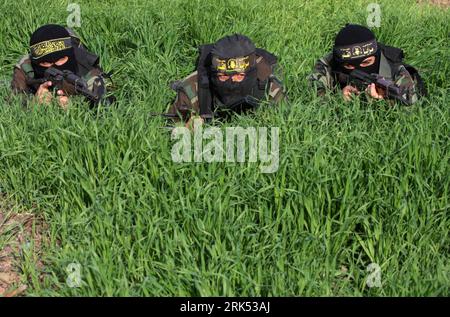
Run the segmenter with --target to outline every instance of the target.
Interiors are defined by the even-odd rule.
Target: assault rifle
[[[86,80],[79,76],[68,70],[62,71],[52,67],[50,67],[44,72],[44,78],[27,80],[27,84],[32,85],[40,85],[48,81],[52,82],[52,87],[59,90],[62,89],[64,84],[67,84],[73,87],[76,93],[82,95],[92,102],[94,103],[98,103],[102,96],[100,94],[96,94],[89,89]]]
[[[349,75],[349,82],[355,85],[360,91],[364,91],[370,84],[374,83],[376,87],[380,88],[384,90],[386,94],[386,98],[394,99],[399,101],[407,105],[411,105],[410,101],[403,97],[404,91],[401,87],[397,86],[392,80],[385,79],[383,76],[376,74],[369,74],[364,72],[360,70],[354,69]]]

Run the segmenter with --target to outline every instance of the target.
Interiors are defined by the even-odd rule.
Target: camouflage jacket
[[[17,94],[34,95],[37,91],[40,85],[29,85],[27,82],[28,79],[34,79],[34,72],[31,63],[30,55],[26,55],[15,65],[11,85],[12,91]],[[76,74],[85,79],[88,85],[88,89],[94,92],[98,91],[98,89],[105,89],[106,87],[105,81],[103,75],[103,71],[97,67],[87,71],[84,75],[80,73],[81,74]],[[65,92],[68,96],[74,95],[78,94],[74,91],[74,87],[66,84],[63,88]]]
[[[418,100],[417,88],[415,81],[404,65],[400,64],[394,69],[392,69],[391,65],[382,52],[381,55],[379,74],[385,78],[391,80],[399,87],[401,87],[404,93],[403,97],[412,104]],[[331,65],[333,57],[332,53],[330,53],[317,61],[314,67],[313,73],[309,75],[308,79],[311,85],[316,88],[319,95],[324,95],[326,91],[331,91],[336,92],[339,87],[336,77],[332,72],[332,68]]]
[[[177,92],[176,100],[169,108],[168,113],[174,115],[180,113],[184,120],[188,120],[191,115],[200,115],[200,111],[198,83],[198,72],[195,71],[175,85],[177,86],[174,88]],[[262,57],[257,58],[257,71],[266,72],[268,83],[269,83],[266,88],[266,95],[271,103],[275,104],[286,98],[285,91],[280,80],[274,75],[272,69],[268,68],[269,66],[264,61]],[[215,96],[213,96],[213,100],[214,108],[220,108],[222,105],[219,99]]]

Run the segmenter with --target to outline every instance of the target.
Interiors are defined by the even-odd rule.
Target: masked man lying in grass
[[[70,96],[77,95],[83,95],[92,105],[97,103],[105,97],[106,87],[103,72],[99,65],[99,57],[87,50],[71,30],[58,25],[49,24],[38,28],[32,35],[30,41],[30,52],[22,58],[15,67],[11,85],[13,92],[30,96],[35,96],[35,100],[40,104],[48,104],[55,98],[60,107],[66,109],[69,104]]]
[[[285,98],[283,87],[279,79],[274,75],[277,59],[274,55],[262,49],[256,48],[253,42],[248,37],[238,34],[227,36],[214,43],[201,46],[196,71],[188,76],[183,80],[175,82],[172,87],[177,93],[177,98],[169,110],[169,114],[184,121],[188,121],[193,118],[198,118],[202,120],[209,120],[213,118],[222,117],[234,113],[241,113],[247,110],[254,109],[258,106],[260,102],[267,99],[271,102],[276,103]]]
[[[326,91],[339,92],[343,95],[344,100],[349,101],[354,95],[358,95],[364,92],[368,99],[394,99],[406,105],[412,105],[422,96],[426,94],[425,88],[422,79],[415,68],[402,62],[404,55],[402,49],[387,46],[377,41],[373,32],[364,26],[348,24],[336,35],[333,51],[318,61],[315,65],[313,73],[309,77],[309,81],[316,89],[319,95],[324,95]]]

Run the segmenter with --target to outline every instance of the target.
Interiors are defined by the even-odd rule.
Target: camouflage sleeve
[[[13,102],[14,95],[21,97],[21,102],[23,106],[27,106],[32,99],[34,95],[34,91],[31,87],[27,85],[26,80],[26,76],[23,70],[15,66],[13,73],[13,77],[10,85],[12,93],[12,95],[7,96],[6,99],[7,103]]]
[[[308,75],[308,80],[311,86],[315,88],[319,96],[320,95],[324,95],[327,90],[333,90],[335,85],[331,70],[331,66],[329,64],[332,55],[330,54],[325,57],[317,61],[315,65],[312,74]]]
[[[196,115],[200,113],[200,107],[198,97],[198,93],[197,72],[194,72],[182,80],[172,83],[171,88],[175,90],[177,93],[176,99],[169,108],[167,112],[170,114],[179,116],[179,118],[174,118],[174,121],[180,121],[180,119],[184,121],[188,121],[191,116]]]
[[[110,104],[114,102],[115,99],[112,93],[111,81],[106,79],[103,71],[99,68],[94,68],[82,77],[86,80],[88,90],[89,90],[99,97],[99,100],[106,104]],[[64,90],[70,94],[73,94],[70,87],[66,87],[68,88]]]
[[[270,79],[269,96],[272,103],[277,104],[282,101],[287,101],[287,98],[286,93],[281,81],[275,76],[273,74]]]
[[[401,89],[403,98],[408,101],[409,104],[414,104],[418,99],[416,83],[415,82],[411,75],[403,65],[401,65],[395,75],[393,79],[396,85]]]
[[[107,94],[106,93],[109,87],[107,87],[107,82],[103,76],[103,72],[99,69],[95,68],[88,72],[88,73],[85,77],[87,81],[88,89],[95,93],[103,94]]]
[[[177,95],[175,100],[167,112],[169,114],[178,116],[180,117],[174,117],[173,120],[178,122],[178,121],[182,120],[183,121],[187,121],[192,113],[194,112],[194,108],[190,100],[184,91],[180,89],[180,90],[177,91]]]
[[[13,77],[11,83],[11,88],[14,94],[20,94],[22,93],[25,94],[32,94],[32,92],[28,86],[26,82],[26,76],[24,72],[20,68],[16,67],[14,68]]]

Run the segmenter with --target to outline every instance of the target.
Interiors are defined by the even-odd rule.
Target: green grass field
[[[31,32],[44,23],[66,24],[68,1],[18,1],[0,3],[2,14],[0,44],[0,76],[2,80],[0,116],[0,191],[23,209],[29,209],[47,222],[47,239],[39,254],[27,252],[17,259],[27,296],[226,296],[450,296],[449,230],[450,192],[450,89],[449,10],[408,1],[378,1],[382,9],[381,27],[374,30],[380,42],[404,48],[407,62],[418,67],[427,83],[431,97],[410,108],[378,102],[367,104],[356,101],[345,104],[338,95],[321,102],[307,87],[306,78],[316,60],[330,50],[336,32],[347,22],[366,24],[367,4],[374,1],[296,1],[236,0],[100,1],[77,0],[81,7],[81,27],[76,30],[90,49],[101,56],[104,69],[113,72],[118,106],[91,111],[78,102],[66,113],[54,107],[22,108],[19,99],[7,99],[13,66],[26,51]],[[280,127],[280,168],[275,174],[261,174],[258,163],[172,163],[171,155],[172,141],[162,118],[148,116],[153,112],[163,112],[176,94],[168,88],[171,81],[188,75],[194,67],[198,45],[211,42],[236,31],[248,35],[257,45],[279,55],[290,102],[277,108],[263,108],[253,115],[237,117],[222,126]],[[71,288],[66,282],[69,263],[80,263],[82,286]],[[381,287],[367,287],[370,263],[381,266]],[[35,266],[38,257],[45,265]]]

